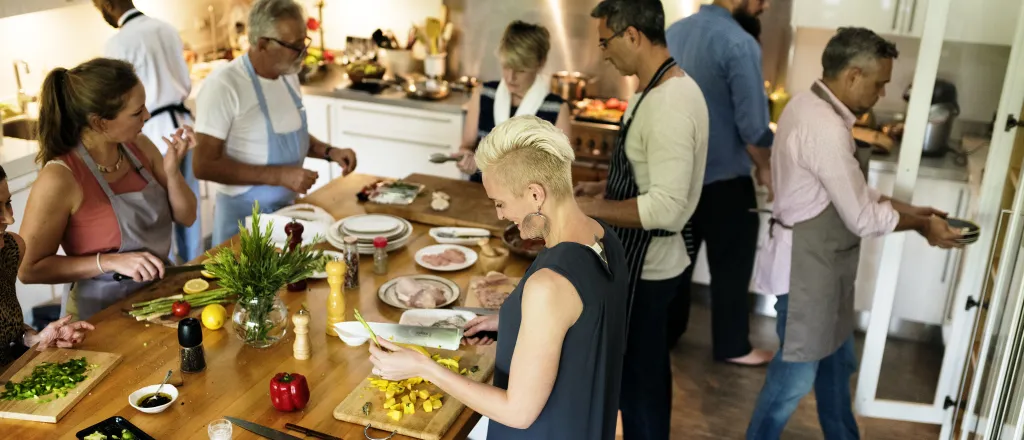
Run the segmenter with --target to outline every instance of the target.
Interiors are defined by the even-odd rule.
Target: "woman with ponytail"
[[[21,232],[25,237],[27,248],[18,276],[26,284],[75,283],[62,299],[62,311],[84,320],[164,275],[165,259],[170,250],[172,221],[188,227],[196,220],[196,197],[181,174],[179,164],[195,138],[190,127],[184,127],[163,140],[169,148],[163,157],[153,142],[140,133],[149,114],[145,106],[145,91],[129,63],[100,57],[70,69],[59,68],[50,72],[43,83],[39,124],[40,151],[36,160],[42,167],[31,191]],[[121,282],[114,278],[117,273],[129,278]],[[62,247],[66,255],[58,255],[58,247]]]

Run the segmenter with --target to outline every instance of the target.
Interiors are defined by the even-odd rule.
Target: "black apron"
[[[626,141],[629,129],[645,97],[676,63],[670,58],[663,63],[635,103],[632,115],[627,122],[624,117],[620,122],[620,126],[611,160],[604,199],[620,201],[636,198],[640,195],[632,168],[626,153]],[[643,265],[650,242],[653,237],[668,237],[676,234],[677,232],[662,230],[648,230],[610,226],[619,238],[625,251],[625,259],[629,269],[629,297],[627,315],[630,312],[636,287],[641,277]]]
[[[773,218],[770,227],[778,226],[792,230],[792,239],[789,304],[782,358],[786,362],[811,362],[820,360],[836,352],[852,335],[855,327],[854,297],[856,276],[859,262],[861,238],[849,230],[832,203],[814,218],[788,226]],[[855,155],[866,178],[871,148],[857,148],[851,135],[850,142],[855,148]],[[820,84],[816,83],[810,88],[815,95],[832,106],[836,113],[842,115],[842,111]]]
[[[190,117],[194,118],[190,110],[182,102],[166,105],[149,111],[151,119],[166,113],[170,115],[174,129],[176,130],[181,127],[175,114],[186,114]],[[126,17],[124,21],[119,27],[122,27],[134,19],[144,15],[141,11],[136,11]]]

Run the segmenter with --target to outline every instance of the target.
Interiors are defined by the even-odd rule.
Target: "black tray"
[[[76,439],[83,440],[86,436],[98,431],[105,435],[111,440],[115,434],[120,438],[123,428],[134,434],[138,440],[156,440],[131,423],[126,419],[120,416],[113,416],[94,425],[80,431],[76,433]]]

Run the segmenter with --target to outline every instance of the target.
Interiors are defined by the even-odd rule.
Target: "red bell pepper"
[[[304,409],[309,399],[310,394],[307,382],[305,377],[297,373],[278,373],[270,380],[270,393],[272,404],[277,410],[285,412],[290,412]]]

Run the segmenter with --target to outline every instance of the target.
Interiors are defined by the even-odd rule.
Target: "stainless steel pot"
[[[959,113],[959,109],[956,104],[948,103],[940,103],[931,105],[922,148],[922,155],[930,157],[943,156],[947,151],[951,132],[954,121]]]
[[[586,86],[596,81],[594,78],[579,72],[560,71],[552,75],[551,82],[551,92],[561,97],[571,104],[586,98]]]

